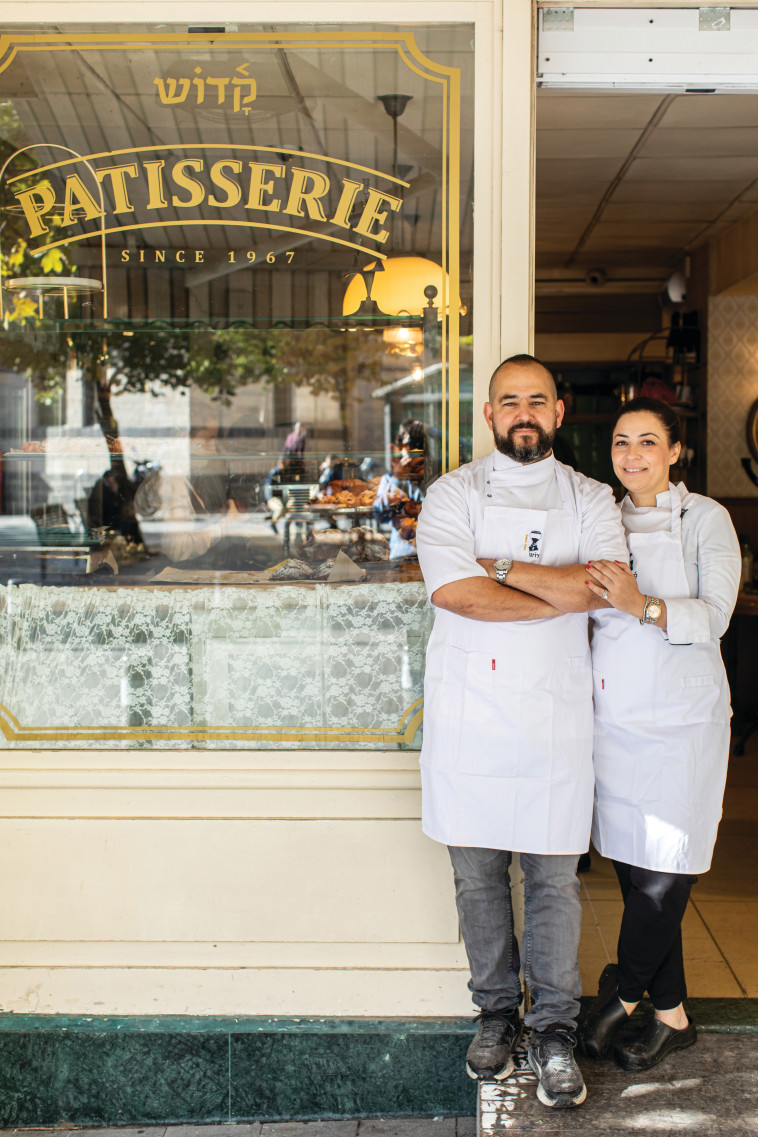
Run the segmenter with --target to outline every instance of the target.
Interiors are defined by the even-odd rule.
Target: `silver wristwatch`
[[[495,578],[498,583],[502,585],[506,585],[506,577],[513,564],[513,560],[508,558],[501,558],[494,561]]]
[[[655,624],[662,615],[662,604],[659,599],[651,596],[646,596],[642,619],[640,619],[640,624]]]

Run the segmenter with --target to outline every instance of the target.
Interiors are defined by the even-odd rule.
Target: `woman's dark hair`
[[[659,399],[641,395],[623,404],[617,411],[612,421],[610,433],[614,433],[621,418],[628,414],[635,413],[652,413],[657,417],[666,433],[669,445],[672,446],[680,441],[680,423],[677,414],[669,404]]]
[[[421,421],[408,418],[403,421],[398,428],[395,440],[396,445],[413,450],[424,451],[425,426]]]

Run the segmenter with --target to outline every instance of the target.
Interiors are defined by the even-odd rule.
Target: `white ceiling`
[[[618,290],[657,291],[685,255],[758,207],[758,94],[630,94],[610,92],[577,94],[560,91],[539,91],[537,101],[537,266],[538,294],[579,289],[587,269],[600,267],[607,271],[610,286]]]

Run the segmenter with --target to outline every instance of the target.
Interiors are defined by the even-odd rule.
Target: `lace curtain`
[[[0,588],[0,725],[7,747],[108,747],[419,748],[425,646],[433,618],[422,583],[270,588],[132,589],[47,588],[28,584]]]

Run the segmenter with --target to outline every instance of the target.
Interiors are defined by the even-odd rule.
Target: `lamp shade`
[[[435,262],[419,257],[392,257],[383,262],[383,268],[375,264],[367,266],[366,273],[376,269],[371,292],[371,298],[382,312],[389,316],[420,316],[429,302],[423,290],[430,285],[438,289],[434,304],[441,307],[443,296],[443,280],[447,302],[445,313],[449,312],[449,275]],[[365,280],[361,274],[356,274],[350,281],[343,300],[343,316],[354,315],[367,297]],[[465,314],[465,308],[461,306],[459,297],[457,301],[461,314]]]

